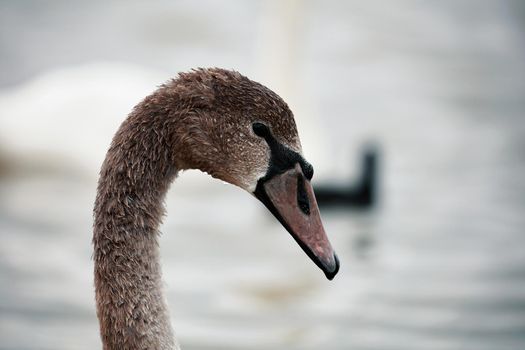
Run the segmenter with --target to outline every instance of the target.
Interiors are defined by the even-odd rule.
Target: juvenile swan
[[[339,262],[325,234],[310,181],[313,175],[313,168],[303,157],[293,115],[286,103],[274,92],[234,71],[212,68],[183,73],[165,84],[137,105],[120,127],[113,139],[101,169],[94,209],[94,266],[97,312],[104,349],[177,349],[178,345],[173,336],[165,301],[161,289],[161,272],[157,239],[158,230],[164,210],[163,201],[170,184],[180,169],[200,169],[214,177],[240,187],[251,193],[267,207],[288,231],[306,253],[323,271],[328,279],[332,279],[339,270]]]

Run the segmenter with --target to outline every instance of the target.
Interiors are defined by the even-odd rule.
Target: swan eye
[[[256,122],[252,124],[252,128],[255,134],[258,136],[265,138],[269,136],[270,135],[270,131],[268,127],[264,124],[259,122]]]
[[[304,178],[300,173],[297,178],[297,202],[299,207],[304,214],[309,215],[310,213],[310,205],[309,201],[308,196],[305,189]]]

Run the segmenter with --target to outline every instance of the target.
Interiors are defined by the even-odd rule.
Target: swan
[[[199,169],[214,177],[237,186],[251,193],[267,207],[330,280],[336,275],[339,269],[339,262],[325,233],[310,181],[313,175],[313,167],[304,159],[293,115],[286,103],[276,94],[264,86],[236,72],[217,68],[199,68],[179,75],[161,86],[134,108],[115,134],[101,168],[94,208],[93,243],[94,276],[97,312],[103,349],[180,349],[174,337],[161,287],[161,272],[157,236],[164,210],[163,202],[167,190],[179,171],[187,169]]]

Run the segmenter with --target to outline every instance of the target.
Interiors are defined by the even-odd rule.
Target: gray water
[[[91,213],[98,167],[114,130],[134,104],[164,79],[190,67],[215,65],[235,68],[277,90],[290,104],[296,115],[305,155],[316,167],[315,183],[342,182],[356,175],[359,150],[371,140],[381,149],[379,204],[370,211],[322,210],[323,222],[343,265],[338,276],[329,283],[278,223],[249,194],[194,172],[181,174],[167,196],[167,215],[160,240],[166,294],[174,328],[184,349],[434,349],[517,350],[525,348],[525,119],[525,84],[524,7],[519,1],[361,2],[203,2],[160,2],[153,5],[55,2],[51,5],[13,1],[0,4],[0,349],[100,349],[92,283]]]

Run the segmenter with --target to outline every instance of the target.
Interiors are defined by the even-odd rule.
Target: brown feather
[[[172,349],[176,347],[173,337],[165,301],[162,294],[157,236],[164,212],[163,201],[170,184],[180,169],[200,169],[215,177],[249,190],[255,185],[257,178],[264,174],[268,165],[269,153],[265,141],[253,134],[251,124],[256,121],[266,122],[278,140],[299,153],[301,149],[292,113],[284,101],[272,91],[234,71],[213,68],[193,70],[166,83],[136,106],[120,127],[113,139],[101,169],[94,211],[94,233],[93,237],[97,312],[104,349]]]

